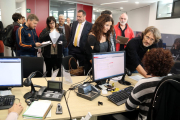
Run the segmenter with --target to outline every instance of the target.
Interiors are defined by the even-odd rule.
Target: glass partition
[[[76,3],[64,1],[54,0],[50,0],[50,9],[49,14],[50,16],[54,16],[57,22],[58,23],[59,23],[58,18],[59,15],[62,14],[66,17],[64,18],[67,19],[69,17],[71,19],[71,23],[72,22],[76,20]]]

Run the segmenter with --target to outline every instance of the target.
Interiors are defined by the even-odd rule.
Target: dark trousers
[[[84,54],[81,50],[80,47],[77,47],[73,46],[69,51],[69,55],[72,55],[75,59],[79,61],[79,66],[84,66]]]
[[[4,53],[0,53],[0,56],[4,56]]]
[[[51,58],[44,58],[44,59],[46,66],[47,75],[45,76],[50,77],[51,77],[52,71],[53,68],[53,71],[59,68],[58,76],[61,76],[61,60],[62,62],[61,58],[57,58],[57,55],[51,55]]]
[[[118,51],[123,51],[124,49],[124,44],[120,44],[120,50]]]

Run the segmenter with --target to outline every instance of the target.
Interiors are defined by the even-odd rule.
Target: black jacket
[[[2,40],[3,28],[4,30],[2,22],[0,20],[0,40]]]
[[[148,47],[144,47],[143,42],[142,44],[142,39],[140,37],[136,37],[136,38],[131,39],[128,43],[125,49],[126,53],[126,68],[128,68],[131,72],[136,70],[136,69],[138,65],[142,65],[142,62],[141,64],[142,59],[144,56],[144,54],[150,49],[159,47],[156,45],[158,44],[154,44]]]
[[[64,45],[65,46],[67,43],[66,39],[64,35],[60,29],[58,29],[59,33],[61,34],[59,38],[56,43],[57,45],[57,50],[58,48],[57,53],[58,51],[57,56],[58,57],[62,57],[62,49]],[[42,29],[44,30],[40,33],[39,39],[41,42],[45,42],[51,40],[51,39],[49,35],[50,31],[45,28],[46,29]],[[49,45],[44,47],[42,51],[43,52],[43,56],[47,58],[51,58],[51,44]],[[63,46],[60,44],[59,43],[58,45],[59,41],[63,41]]]
[[[91,23],[87,21],[86,21],[83,29],[82,32],[80,40],[80,44],[79,42],[80,46],[80,48],[83,53],[83,51],[84,47],[88,37],[88,33],[89,33],[92,27],[92,23]],[[70,40],[69,47],[68,45],[69,51],[70,51],[73,45],[74,38],[75,36],[76,30],[78,23],[78,21],[74,21],[76,22],[73,22],[71,30]]]

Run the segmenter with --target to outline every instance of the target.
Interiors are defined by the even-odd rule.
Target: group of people
[[[51,70],[56,66],[60,68],[61,59],[62,55],[66,56],[71,55],[78,60],[80,66],[84,66],[86,75],[92,67],[92,53],[119,51],[124,50],[126,54],[126,68],[135,73],[138,72],[147,79],[141,80],[136,84],[132,93],[126,103],[127,110],[132,110],[138,106],[136,105],[141,105],[140,109],[139,118],[143,120],[147,119],[148,106],[144,106],[150,102],[152,95],[148,93],[153,93],[157,84],[162,78],[168,74],[170,70],[173,65],[173,61],[172,56],[169,50],[165,50],[158,47],[157,43],[161,37],[161,33],[156,27],[152,26],[148,27],[143,31],[141,36],[134,38],[134,33],[127,23],[128,17],[126,13],[120,14],[119,21],[115,26],[111,11],[105,10],[101,14],[96,20],[94,24],[86,21],[86,12],[83,10],[79,10],[77,13],[77,21],[75,21],[71,24],[65,24],[65,19],[64,15],[59,15],[59,24],[57,24],[55,19],[53,16],[49,16],[46,21],[46,28],[42,30],[39,37],[37,36],[35,28],[37,25],[39,20],[37,16],[33,14],[31,14],[27,17],[27,21],[21,26],[21,17],[17,17],[15,20],[16,29],[14,29],[13,36],[16,41],[16,51],[17,56],[22,56],[37,57],[37,50],[33,47],[38,47],[42,45],[42,43],[50,40],[53,41],[49,33],[56,31],[56,32],[60,33],[60,37],[58,38],[57,42],[42,48],[42,54],[44,58],[46,64],[47,76],[51,76]],[[117,36],[129,37],[128,43],[124,44],[120,44],[118,40],[117,41]],[[61,40],[63,44],[58,44]],[[143,92],[138,91],[143,89]]]

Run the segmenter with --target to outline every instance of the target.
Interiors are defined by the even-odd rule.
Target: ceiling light
[[[135,4],[139,4],[139,2],[135,2]]]
[[[119,2],[115,2],[103,3],[99,5],[113,4],[118,3],[127,2],[129,1],[117,1]]]
[[[120,7],[121,11],[123,8],[124,7]]]

